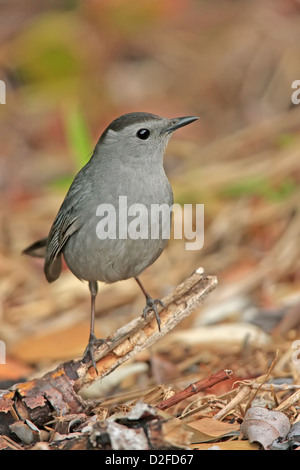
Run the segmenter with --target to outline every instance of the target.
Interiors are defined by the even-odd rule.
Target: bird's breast
[[[105,189],[106,199],[103,198],[103,192],[99,187],[99,197],[94,193],[93,203],[85,208],[85,214],[80,229],[72,235],[66,244],[63,251],[66,262],[71,271],[78,277],[90,281],[97,280],[107,282],[113,282],[137,276],[157,259],[165,247],[170,236],[173,197],[170,185],[166,177],[154,178],[150,175],[142,180],[136,180],[135,184],[118,184],[113,184],[109,191]]]

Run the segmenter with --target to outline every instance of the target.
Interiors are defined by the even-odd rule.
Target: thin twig
[[[163,299],[166,309],[161,309],[159,313],[161,321],[161,331],[158,330],[155,317],[150,315],[146,320],[143,316],[138,317],[116,331],[112,337],[107,338],[108,342],[108,346],[104,344],[95,349],[94,354],[95,360],[97,364],[98,377],[93,368],[82,364],[77,371],[79,378],[78,383],[83,391],[90,383],[100,379],[111,372],[124,362],[146,348],[148,348],[164,336],[192,312],[201,305],[207,296],[217,286],[217,278],[214,276],[203,276],[202,271],[199,269],[173,290],[171,294]]]
[[[42,377],[22,383],[16,384],[9,390],[0,392],[0,432],[9,432],[9,425],[18,415],[23,416],[32,421],[41,424],[47,423],[55,415],[64,415],[72,413],[80,413],[86,411],[87,403],[80,396],[79,392],[95,381],[107,375],[128,359],[144,349],[149,347],[161,338],[198,307],[202,304],[205,298],[217,286],[217,278],[213,276],[204,276],[200,269],[193,273],[168,296],[162,300],[167,308],[160,311],[161,325],[161,331],[158,331],[155,317],[150,315],[146,319],[142,316],[132,321],[115,332],[113,336],[107,339],[108,344],[103,344],[95,348],[94,355],[98,370],[98,376],[90,363],[85,363],[80,359],[65,362]]]
[[[231,370],[221,370],[216,373],[205,379],[200,380],[192,384],[188,387],[180,392],[174,395],[168,399],[163,401],[156,406],[161,410],[165,410],[177,404],[183,400],[204,390],[211,387],[216,384],[222,381],[229,379],[232,372]]]

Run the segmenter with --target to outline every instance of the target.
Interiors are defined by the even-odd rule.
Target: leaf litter
[[[300,308],[299,259],[299,178],[300,116],[298,107],[291,108],[290,83],[299,73],[299,19],[296,1],[284,7],[279,1],[275,10],[255,1],[248,14],[233,4],[226,4],[226,22],[211,42],[212,29],[201,23],[206,45],[200,56],[199,20],[192,11],[193,21],[185,38],[175,29],[151,35],[154,51],[139,36],[137,58],[130,62],[124,42],[134,51],[134,40],[113,39],[126,67],[122,68],[112,57],[106,58],[108,93],[106,106],[124,108],[136,100],[137,87],[132,86],[127,101],[115,102],[120,80],[127,83],[144,69],[138,58],[144,54],[144,64],[156,65],[161,80],[152,80],[152,92],[162,113],[168,111],[169,80],[163,80],[166,65],[176,71],[173,77],[182,77],[181,68],[198,71],[195,82],[190,84],[189,102],[181,82],[176,84],[177,103],[185,103],[184,108],[201,101],[205,116],[203,134],[170,144],[166,160],[177,201],[183,203],[204,202],[206,210],[205,244],[200,253],[188,253],[180,241],[171,241],[168,249],[144,277],[150,290],[158,297],[166,294],[200,264],[207,273],[217,274],[219,285],[206,302],[163,339],[130,359],[103,380],[92,385],[77,402],[70,390],[70,410],[59,406],[44,424],[36,422],[18,395],[18,405],[0,438],[0,449],[119,449],[123,448],[164,449],[299,449],[300,362],[299,357]],[[6,162],[0,177],[4,187],[4,198],[1,194],[0,271],[1,318],[0,333],[7,346],[6,366],[0,364],[1,388],[6,389],[15,384],[41,376],[62,361],[81,356],[88,334],[87,314],[89,307],[86,287],[65,270],[59,282],[49,286],[42,280],[42,267],[39,260],[27,261],[18,254],[29,242],[45,234],[63,196],[52,189],[62,184],[62,175],[73,173],[72,150],[62,145],[61,112],[47,107],[29,116],[12,105],[10,109],[14,125],[3,122],[0,130]],[[98,336],[104,337],[141,313],[143,307],[134,285],[130,281],[103,287],[96,323]],[[192,384],[206,379],[221,370],[233,371],[228,379],[188,396],[162,412],[158,405],[179,395]],[[103,57],[101,33],[94,26],[88,34],[84,18],[76,11],[78,23],[88,36],[93,51],[99,50],[99,63]],[[17,43],[23,42],[21,35],[18,41],[4,41],[5,54],[20,58],[16,68],[26,73],[26,55]],[[96,98],[89,98],[89,88],[94,90],[93,69],[88,69],[88,56],[85,65],[93,82],[84,76],[86,99],[92,110]],[[35,51],[38,22],[24,38]],[[29,87],[16,84],[21,101],[28,102]],[[210,7],[202,2],[203,14],[216,27]],[[68,127],[77,108],[72,104],[63,126]],[[76,129],[82,132],[89,128],[76,114]],[[93,2],[86,2],[90,17],[96,17]],[[273,24],[275,19],[280,39],[274,42]],[[38,406],[48,406],[50,397],[45,396]],[[272,416],[280,416],[279,426],[273,426]],[[63,30],[68,42],[74,32]],[[34,4],[29,7],[39,17]],[[260,32],[264,23],[264,38]],[[82,141],[86,147],[87,134]],[[113,73],[117,66],[120,74]]]

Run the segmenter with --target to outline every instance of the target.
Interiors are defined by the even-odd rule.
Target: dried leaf
[[[208,436],[208,440],[210,440],[226,436],[233,435],[238,433],[240,429],[240,425],[236,423],[231,424],[226,422],[216,420],[211,418],[206,417],[195,421],[189,422],[189,426],[200,431],[204,433]]]
[[[129,428],[125,426],[113,421],[108,421],[107,431],[111,442],[112,450],[149,450],[149,446],[148,441],[143,428]]]
[[[38,433],[33,430],[28,424],[22,421],[16,421],[9,426],[11,431],[25,444],[31,444],[36,441],[39,440]]]
[[[244,440],[243,441],[239,440],[234,440],[230,441],[226,441],[216,442],[214,444],[210,443],[205,443],[195,444],[191,446],[191,448],[199,450],[258,450],[259,448],[258,444],[252,443],[248,441]]]
[[[289,431],[290,427],[289,420],[285,414],[277,411],[270,411],[264,408],[258,407],[251,407],[247,412],[241,427],[242,433],[248,438],[251,443],[256,442],[260,443],[263,447],[265,449],[269,448],[275,439],[279,438],[285,439]]]
[[[182,330],[173,332],[166,338],[161,346],[162,350],[167,346],[175,344],[187,344],[190,346],[195,345],[211,345],[211,347],[218,349],[224,349],[225,347],[240,346],[247,340],[247,343],[256,346],[262,346],[270,344],[270,337],[257,326],[246,323],[231,323],[227,324],[202,326],[188,330]]]
[[[177,418],[170,417],[165,420],[158,420],[150,423],[149,428],[149,438],[152,445],[153,446],[159,449],[168,448],[168,447],[173,448],[184,449],[188,447],[191,443],[193,439],[194,434],[194,430],[184,423]],[[161,412],[158,413],[161,415]]]
[[[297,449],[300,445],[300,422],[295,422],[297,423],[294,423],[289,432],[285,441],[284,440],[283,442],[281,438],[276,439],[272,444],[273,445],[269,448],[272,450],[284,450],[293,449],[291,450]]]

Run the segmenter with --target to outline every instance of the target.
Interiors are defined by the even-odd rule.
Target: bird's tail
[[[34,257],[45,258],[46,254],[47,238],[47,237],[37,241],[22,251],[22,253],[29,255]]]
[[[59,276],[61,272],[62,266],[62,262],[60,254],[53,259],[49,262],[46,257],[46,251],[48,239],[47,237],[37,241],[21,252],[24,254],[29,255],[35,257],[42,258],[46,258],[44,269],[46,277],[48,282],[52,282],[56,280]]]

